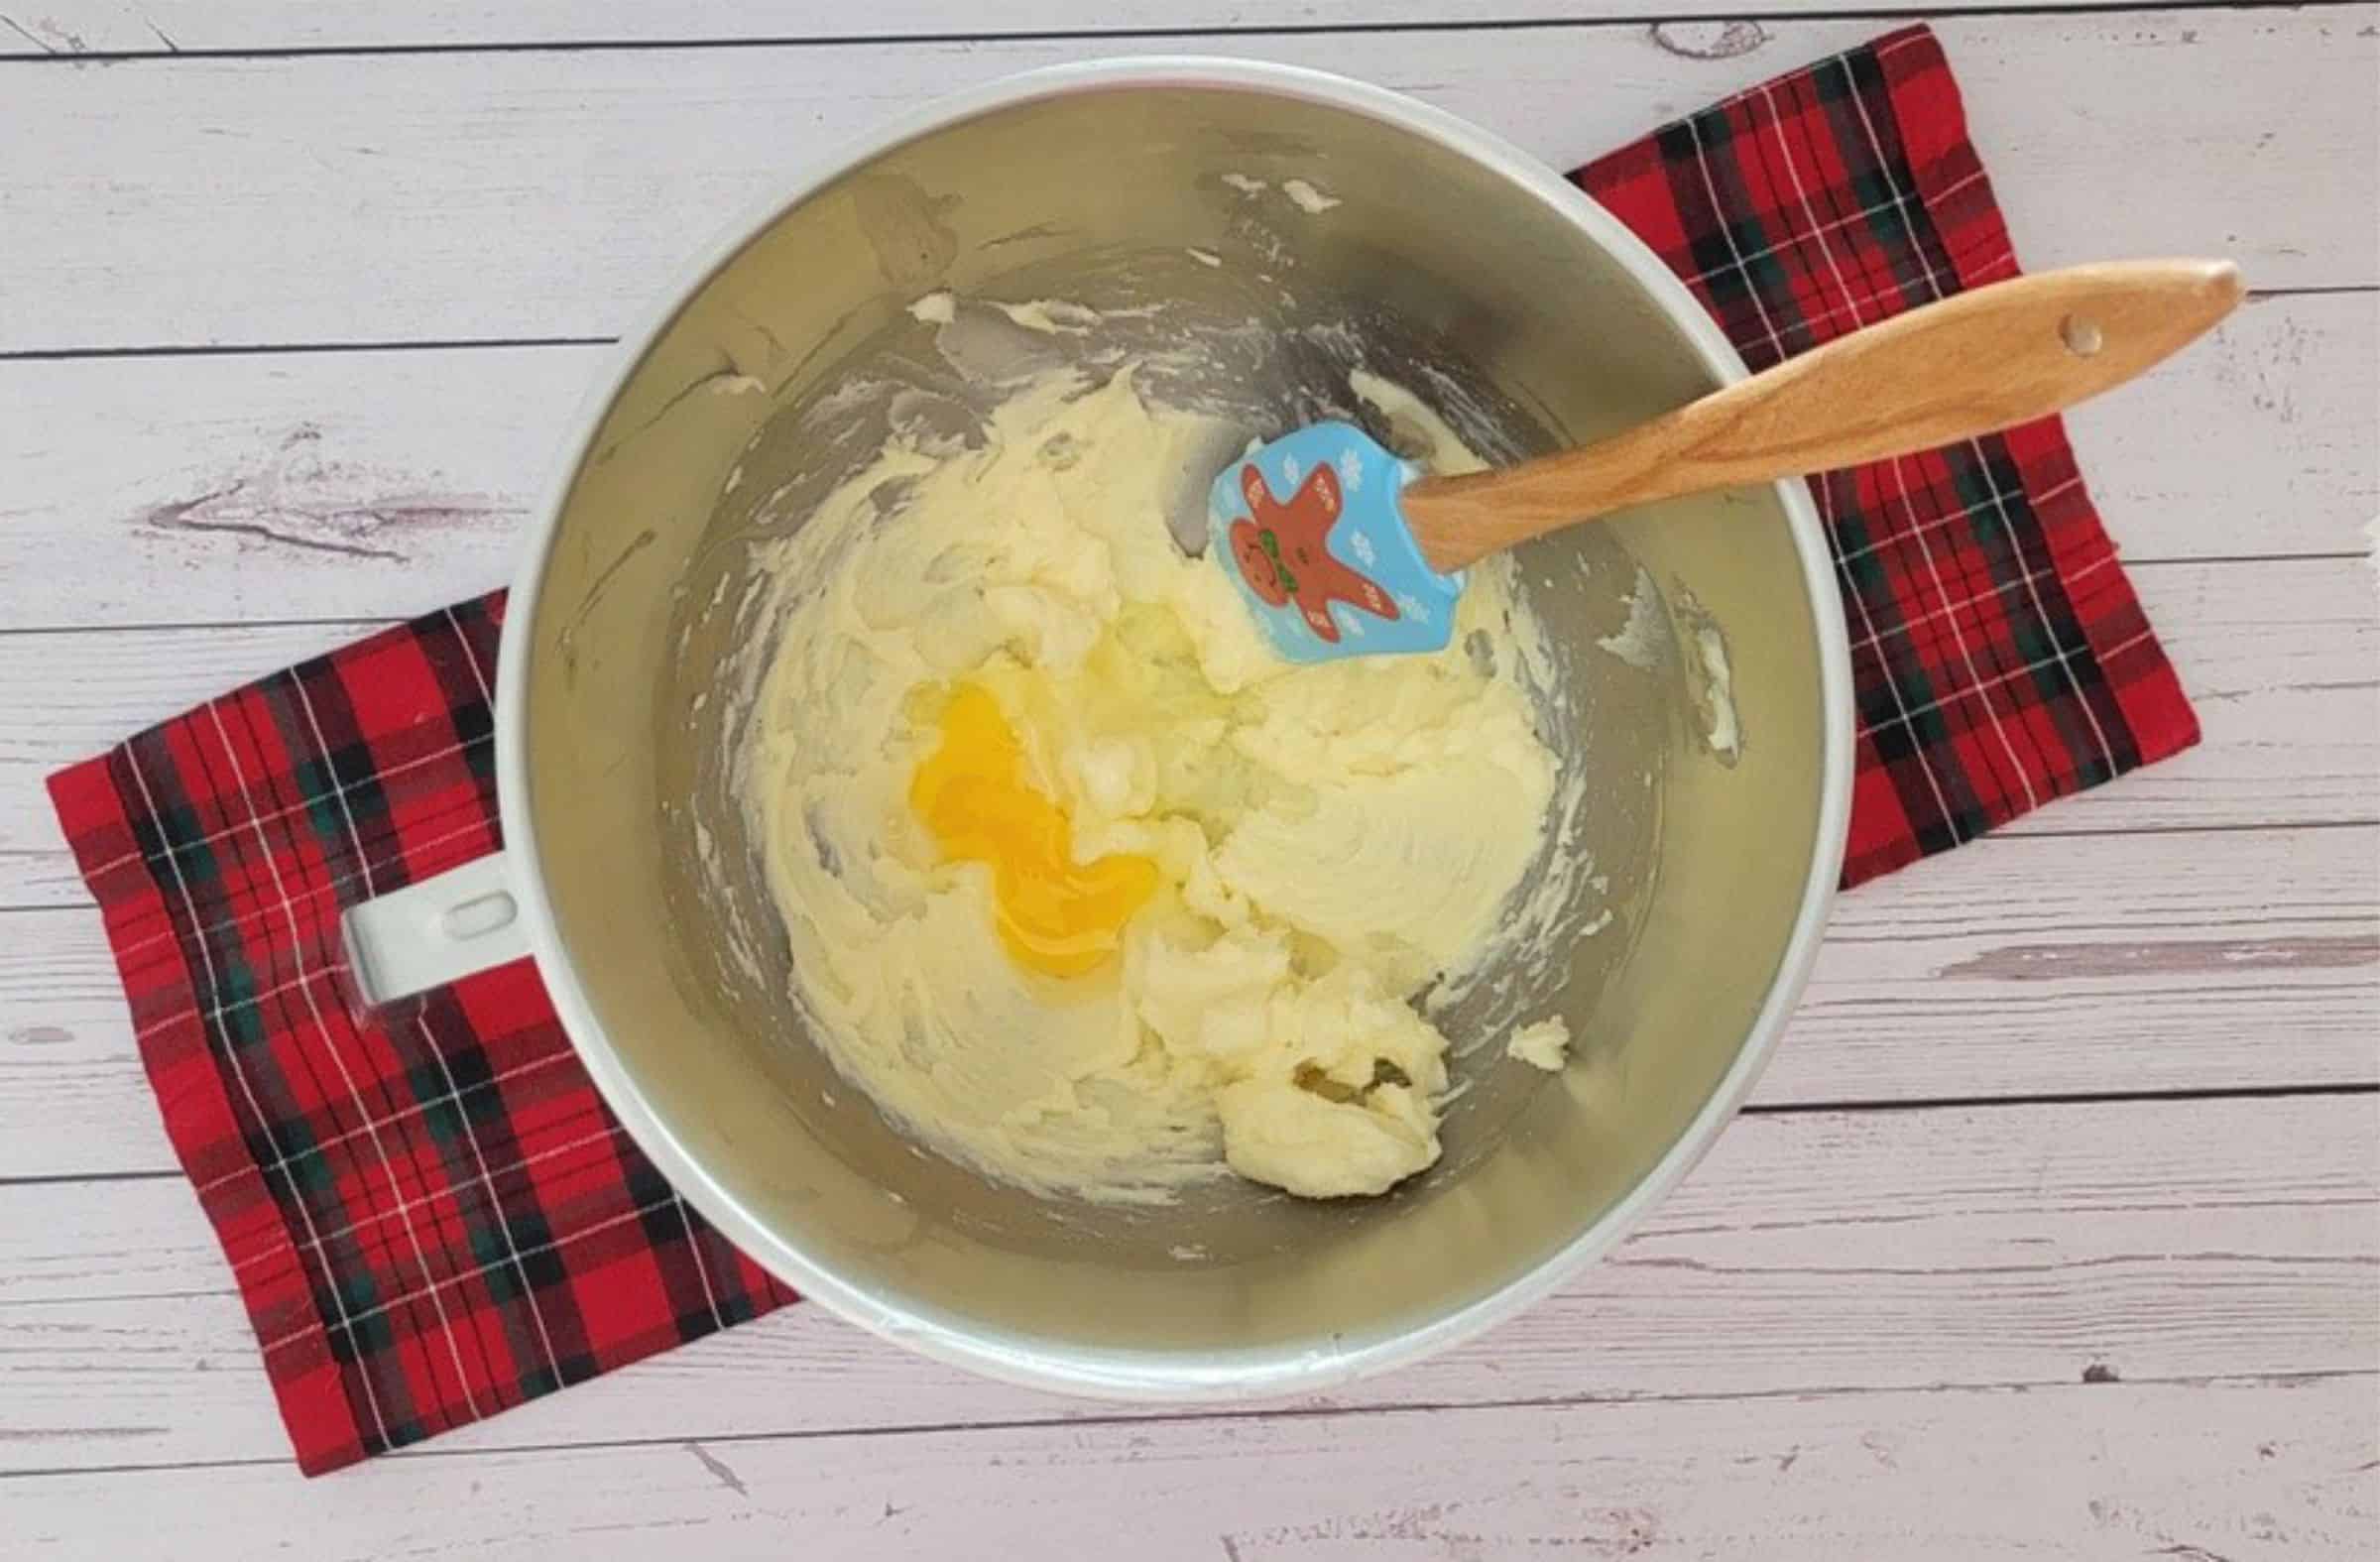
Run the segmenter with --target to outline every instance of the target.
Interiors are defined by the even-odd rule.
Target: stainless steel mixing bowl
[[[739,718],[723,690],[767,624],[749,615],[752,543],[798,522],[798,492],[851,455],[816,419],[822,393],[909,341],[904,306],[936,288],[1018,300],[1215,274],[1200,308],[1308,344],[1323,313],[1472,408],[1482,437],[1508,450],[1598,433],[1668,409],[1743,371],[1687,292],[1605,212],[1511,147],[1401,96],[1301,70],[1177,59],[1070,67],[1008,80],[909,117],[803,181],[690,274],[593,402],[510,606],[499,695],[500,793],[523,928],[580,1053],[631,1133],[680,1190],[743,1249],[811,1297],[884,1336],[997,1376],[1079,1391],[1174,1398],[1283,1392],[1337,1382],[1438,1349],[1511,1313],[1617,1239],[1705,1150],[1751,1086],[1808,969],[1838,870],[1847,807],[1849,709],[1842,614],[1820,529],[1798,484],[1669,505],[1531,548],[1522,572],[1580,686],[1565,747],[1609,783],[1572,848],[1595,850],[1616,920],[1553,954],[1525,997],[1562,1013],[1577,1039],[1572,1067],[1553,1077],[1501,1060],[1492,1002],[1454,1024],[1469,1092],[1450,1111],[1442,1165],[1382,1198],[1316,1205],[1232,1185],[1173,1209],[1119,1211],[1040,1200],[912,1146],[835,1074],[805,1033],[723,775]],[[1621,624],[1632,559],[1663,592],[1673,637],[1649,670],[1596,648]],[[1737,756],[1713,752],[1697,628],[1724,642],[1743,736]],[[1247,365],[1282,418],[1325,396],[1287,348]],[[1313,212],[1279,194],[1293,177],[1338,202]]]

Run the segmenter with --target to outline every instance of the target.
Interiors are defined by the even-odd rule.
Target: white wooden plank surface
[[[1759,23],[1650,22],[1645,19],[1709,17],[1699,0],[1301,0],[1294,5],[1258,6],[1236,0],[1014,0],[962,13],[934,0],[881,0],[862,9],[807,0],[696,0],[660,8],[635,0],[544,0],[499,5],[483,0],[424,0],[395,8],[361,0],[44,0],[37,14],[28,7],[0,17],[0,58],[104,54],[161,55],[253,50],[431,48],[718,41],[871,39],[1058,33],[1127,34],[1137,31],[1461,27],[1493,22],[1630,20],[1658,29],[1656,46],[1702,56],[1753,49],[1763,29]],[[1828,0],[1768,0],[1756,9],[1764,17],[1822,14],[1844,8]],[[2006,9],[2007,0],[1945,0],[1935,11]],[[2047,6],[2085,5],[2090,0],[2039,0]]]
[[[1843,898],[1803,1002],[1753,1099],[1766,1106],[2380,1083],[2380,828],[2197,832],[2161,851],[2158,836],[1993,837]],[[95,912],[61,907],[0,912],[0,1178],[163,1171],[173,1167]]]
[[[2380,1315],[2368,1304],[2380,1269],[2369,1239],[2380,1196],[2371,1097],[2141,1103],[2112,1138],[2097,1104],[1746,1117],[1636,1237],[1559,1295],[1487,1338],[1394,1376],[1296,1402],[1298,1408],[1779,1394],[1974,1384],[2034,1386],[2370,1370],[2380,1359]],[[286,1457],[286,1444],[246,1320],[184,1183],[165,1180],[0,1188],[0,1472]],[[482,1451],[638,1437],[740,1437],[1168,1414],[1015,1389],[917,1362],[813,1308],[796,1308],[453,1434],[440,1449]]]
[[[401,615],[429,610],[502,580],[569,416],[608,358],[606,347],[547,347],[0,361],[0,468],[11,476],[0,502],[0,625],[14,628]],[[2142,383],[2075,415],[2077,451],[2104,516],[2132,561],[2358,552],[2380,495],[2370,424],[2380,402],[2380,293],[2259,298],[2208,340]]]
[[[2368,1445],[2372,1378],[2199,1384],[2113,1385],[1403,1411],[1203,1421],[641,1445],[427,1459],[398,1458],[304,1487],[270,1465],[39,1478],[6,1495],[29,1556],[175,1557],[253,1554],[261,1531],[300,1533],[306,1562],[391,1558],[654,1557],[1120,1556],[1207,1561],[1667,1555],[1838,1561],[1844,1557],[2161,1556],[2202,1559],[2365,1558],[2379,1539]]]
[[[10,215],[0,282],[0,351],[182,344],[605,336],[617,331],[702,236],[837,140],[922,98],[1017,68],[1118,51],[1112,40],[869,46],[141,60],[81,71],[36,60],[0,62],[0,145],[41,146],[43,156],[0,159],[0,208]],[[2034,267],[2134,253],[2229,251],[2262,289],[2380,283],[2380,235],[2366,219],[2380,173],[2370,154],[2380,119],[2369,85],[2380,59],[2380,9],[2353,4],[2306,11],[2218,10],[1946,20],[1942,27],[2022,254]],[[1875,34],[1877,22],[1776,22],[1752,51],[1708,60],[1650,47],[1640,26],[1493,29],[1452,33],[1132,38],[1123,53],[1211,50],[1323,66],[1411,90],[1567,167],[1735,88]]]

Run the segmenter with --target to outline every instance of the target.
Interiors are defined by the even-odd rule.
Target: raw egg
[[[1125,923],[1152,897],[1160,878],[1157,863],[1144,855],[1116,853],[1083,865],[1073,860],[1071,825],[1064,810],[1024,780],[1022,745],[992,694],[976,684],[962,684],[940,716],[940,745],[917,769],[908,792],[911,806],[939,843],[945,861],[980,861],[993,869],[996,927],[1010,955],[1028,970],[1068,978],[1094,970],[1117,950]]]

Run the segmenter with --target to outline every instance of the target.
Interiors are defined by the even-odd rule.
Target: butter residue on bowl
[[[1571,1038],[1567,1023],[1561,1017],[1555,1016],[1516,1029],[1507,1041],[1507,1056],[1548,1072],[1558,1072],[1566,1065]]]
[[[1475,567],[1447,652],[1292,666],[1277,660],[1215,562],[1181,554],[1163,510],[1216,444],[1213,419],[1143,400],[1130,365],[1099,382],[1074,368],[1040,374],[991,411],[979,444],[926,447],[897,435],[773,549],[767,568],[785,603],[745,760],[743,793],[790,945],[797,999],[836,1067],[919,1141],[1026,1189],[1106,1201],[1152,1202],[1228,1170],[1308,1197],[1374,1194],[1436,1161],[1448,1039],[1411,1000],[1509,954],[1510,906],[1546,842],[1560,778],[1523,683],[1538,633],[1503,559]],[[989,869],[942,860],[906,798],[950,691],[964,683],[989,691],[1020,741],[1031,784],[1065,811],[1078,861],[1124,852],[1155,859],[1162,882],[1104,968],[1062,980],[1022,969],[996,935]]]

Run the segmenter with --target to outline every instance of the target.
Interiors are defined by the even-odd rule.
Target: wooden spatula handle
[[[2133,378],[2202,334],[2231,310],[2243,294],[2238,270],[2228,261],[2173,260],[2086,265],[1986,286],[1845,335],[1647,423],[1590,445],[1497,471],[1414,482],[1403,491],[1402,510],[1427,559],[1448,571],[1550,531],[1633,504],[1875,461],[1994,431],[2055,413]]]

